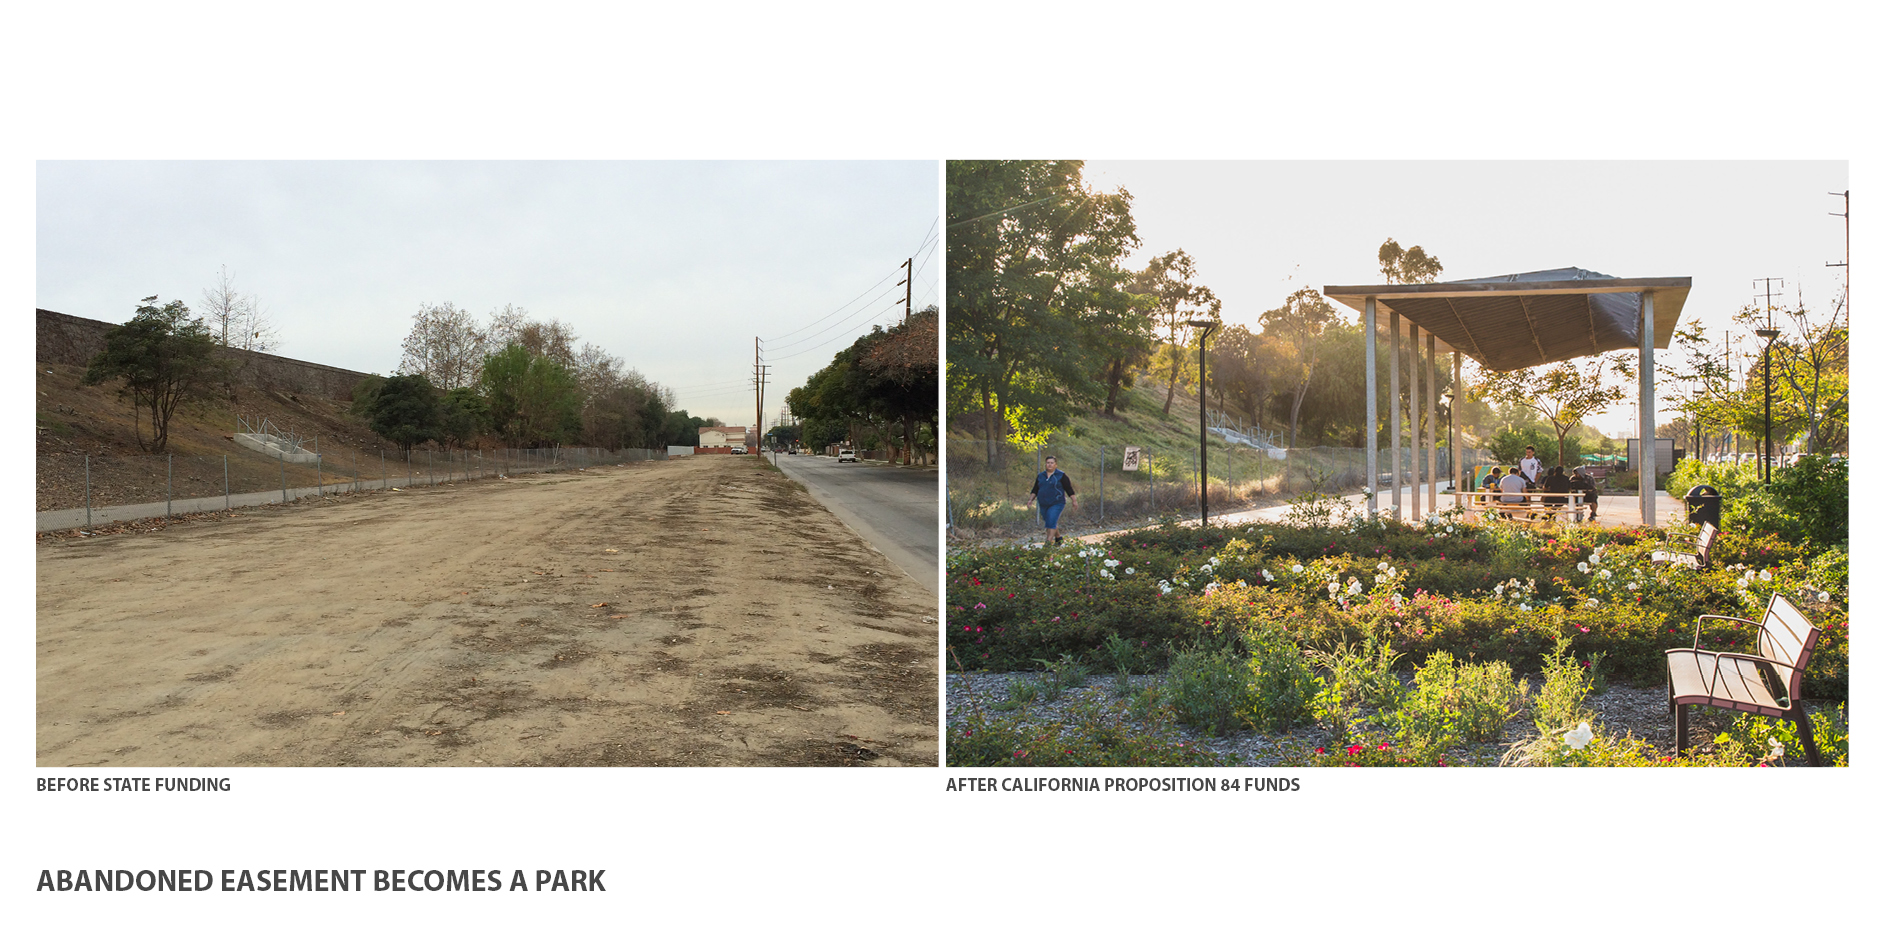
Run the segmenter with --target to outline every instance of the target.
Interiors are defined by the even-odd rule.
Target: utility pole
[[[912,277],[912,263],[913,259],[907,259],[905,263],[906,278],[905,281],[905,319],[907,325],[910,319],[911,309]]]
[[[763,451],[763,391],[766,380],[767,365],[762,364],[761,340],[755,335],[755,429],[754,433],[761,455]]]
[[[1784,278],[1759,278],[1754,281],[1763,284],[1763,297],[1767,309],[1765,326],[1755,332],[1766,341],[1763,351],[1762,374],[1764,397],[1764,428],[1762,449],[1758,469],[1764,482],[1772,481],[1772,350],[1774,342],[1779,333],[1772,325],[1772,287],[1775,282],[1785,283]]]
[[[1829,213],[1844,218],[1844,245],[1846,253],[1841,263],[1830,263],[1825,266],[1843,268],[1844,274],[1843,309],[1843,324],[1848,324],[1850,315],[1849,308],[1849,299],[1851,292],[1851,270],[1849,266],[1851,259],[1851,222],[1849,204],[1849,191],[1828,194],[1843,197],[1843,213]]]

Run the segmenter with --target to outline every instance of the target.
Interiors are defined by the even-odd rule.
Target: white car
[[[839,451],[837,458],[838,462],[860,462],[855,450],[851,449],[843,449]]]

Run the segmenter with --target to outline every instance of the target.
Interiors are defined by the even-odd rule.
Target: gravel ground
[[[1629,734],[1666,751],[1673,745],[1673,726],[1664,686],[1638,687],[1612,683],[1601,686],[1588,697],[1586,704],[1599,718],[1594,727],[1600,736]],[[1243,732],[1214,738],[1170,724],[1168,737],[1194,743],[1220,753],[1236,755],[1248,766],[1297,765],[1330,740],[1328,732],[1317,725],[1307,725],[1282,733]],[[955,736],[961,719],[977,704],[1000,715],[1013,682],[1033,684],[1041,673],[951,673],[947,675],[947,736]],[[1068,689],[1058,702],[1037,701],[1028,706],[1028,715],[1040,721],[1070,719],[1097,706],[1105,710],[1123,701],[1114,695],[1115,677],[1108,675],[1089,676],[1084,686]],[[1512,743],[1535,736],[1536,730],[1528,709],[1510,722],[1496,743],[1464,745],[1449,751],[1448,762],[1474,766],[1497,766]],[[1692,712],[1691,748],[1707,748],[1714,734],[1733,716],[1729,713]],[[1162,676],[1131,676],[1136,689],[1160,684]]]

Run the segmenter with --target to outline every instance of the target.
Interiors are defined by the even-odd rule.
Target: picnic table
[[[1509,494],[1527,501],[1506,503],[1502,498],[1507,494],[1500,490],[1455,491],[1455,504],[1476,515],[1489,511],[1512,517],[1522,514],[1528,518],[1550,517],[1554,518],[1560,514],[1574,521],[1580,521],[1589,509],[1583,502],[1584,491],[1550,492],[1527,490]]]

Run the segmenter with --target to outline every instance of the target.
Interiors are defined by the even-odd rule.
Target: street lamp
[[[1201,526],[1206,527],[1208,523],[1207,480],[1207,437],[1205,347],[1205,339],[1217,323],[1211,320],[1190,320],[1185,324],[1201,329],[1199,341],[1199,371],[1200,439],[1200,500]]]
[[[1764,432],[1763,451],[1760,466],[1764,483],[1772,481],[1772,422],[1771,399],[1772,365],[1772,346],[1779,332],[1771,327],[1756,330],[1756,334],[1767,341],[1763,354]],[[1772,309],[1770,309],[1769,324],[1772,327]]]

